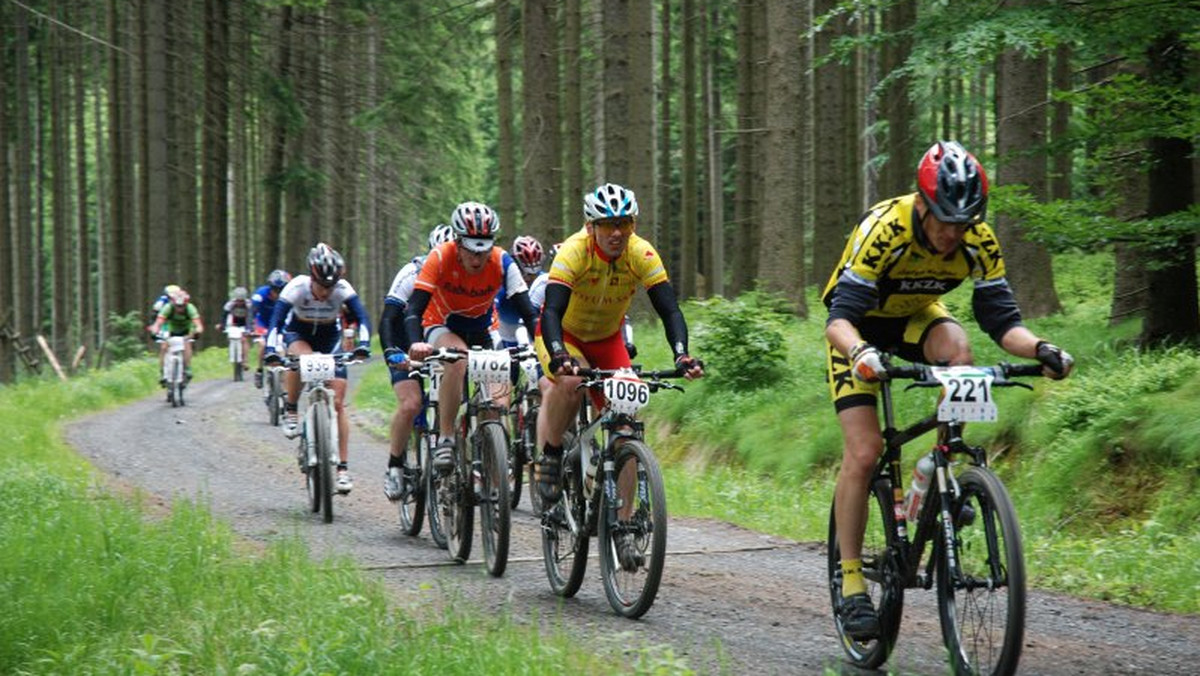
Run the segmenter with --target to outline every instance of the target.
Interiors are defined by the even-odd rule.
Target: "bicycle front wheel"
[[[865,669],[875,669],[886,661],[897,640],[903,610],[904,592],[903,577],[891,546],[895,539],[894,499],[890,482],[880,478],[874,482],[866,503],[867,515],[861,557],[863,574],[866,580],[867,590],[878,613],[881,631],[879,639],[863,641],[856,640],[846,633],[838,617],[842,594],[842,577],[841,554],[834,509],[831,504],[828,543],[828,570],[831,600],[836,629],[841,644],[851,663]]]
[[[405,451],[405,466],[402,482],[402,494],[398,504],[399,518],[402,531],[408,536],[417,536],[420,532],[425,514],[426,500],[426,488],[423,473],[424,469],[422,459],[427,456],[428,435],[420,428],[413,430],[411,441]]]
[[[331,523],[333,519],[334,465],[334,449],[332,448],[331,425],[333,418],[328,402],[319,401],[314,404],[310,416],[312,437],[318,466],[309,470],[310,481],[315,481],[315,492],[318,497],[324,523]]]
[[[490,575],[500,578],[505,572],[509,550],[511,522],[511,507],[509,489],[508,446],[503,426],[497,421],[489,421],[481,424],[476,433],[480,463],[477,470],[482,474],[478,478],[476,498],[480,509],[480,529],[486,567]]]
[[[269,418],[271,426],[279,426],[284,408],[282,398],[281,387],[279,377],[274,368],[268,370],[266,375],[268,383],[267,406],[269,413]]]
[[[589,545],[589,534],[586,522],[586,514],[588,495],[584,495],[582,483],[578,468],[578,450],[565,454],[562,467],[563,475],[563,491],[560,500],[541,515],[541,532],[544,564],[551,590],[557,595],[566,598],[573,597],[579,590],[586,570]],[[536,487],[531,483],[530,497],[537,496]],[[537,511],[541,512],[539,500]]]
[[[620,615],[633,619],[642,616],[654,602],[662,576],[667,540],[667,517],[665,493],[661,471],[654,455],[641,440],[623,439],[617,442],[614,451],[614,470],[616,501],[613,505],[608,495],[602,496],[598,538],[602,581],[611,607]]]
[[[442,505],[443,499],[447,498],[449,494],[442,490],[442,485],[445,480],[433,467],[432,448],[432,435],[427,432],[421,432],[423,439],[421,443],[424,472],[425,493],[427,502],[427,513],[429,525],[430,537],[437,546],[442,549],[448,549],[447,529],[443,520],[446,512]]]
[[[937,583],[939,612],[944,640],[955,674],[1006,675],[1016,671],[1021,653],[1025,618],[1026,582],[1021,535],[1015,509],[1001,481],[987,468],[971,467],[958,478],[962,493],[950,506],[955,535],[953,550],[947,551],[943,542],[938,560]]]

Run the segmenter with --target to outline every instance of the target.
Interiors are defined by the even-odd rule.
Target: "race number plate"
[[[471,350],[469,354],[468,369],[469,379],[474,383],[482,385],[503,384],[509,382],[511,359],[507,351],[482,350]]]
[[[226,328],[226,330],[229,340],[236,341],[241,340],[245,332],[245,328],[238,326],[230,326]]]
[[[539,365],[536,359],[530,358],[525,359],[520,362],[521,367],[525,375],[527,389],[536,390],[538,385],[539,375],[538,371]]]
[[[443,366],[439,363],[433,363],[430,368],[428,392],[430,402],[437,403],[439,399],[439,392],[443,377]]]
[[[992,396],[992,384],[994,377],[991,373],[969,366],[957,366],[953,367],[933,367],[933,374],[943,385],[943,394],[938,407],[938,420],[944,422],[954,421],[965,422],[989,422],[997,420],[997,407]]]
[[[167,339],[168,352],[173,353],[179,353],[184,351],[186,343],[186,336],[169,336]]]
[[[615,412],[626,415],[634,415],[649,402],[650,388],[648,384],[640,380],[631,370],[616,375],[604,381],[603,392],[611,407]]]
[[[311,382],[316,381],[321,382],[332,380],[335,376],[336,364],[333,355],[320,353],[299,355],[299,373],[303,382]]]

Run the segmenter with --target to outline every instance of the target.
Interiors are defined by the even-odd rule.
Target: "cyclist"
[[[200,313],[195,305],[190,302],[190,296],[185,289],[176,287],[170,297],[169,302],[160,309],[155,320],[147,329],[153,335],[158,335],[165,328],[164,336],[185,336],[196,337],[202,334],[204,329]],[[184,348],[185,381],[190,381],[192,377],[190,366],[192,351],[191,343],[187,342]],[[166,352],[166,341],[160,345],[159,358],[161,375]],[[165,386],[167,381],[160,375],[160,385]]]
[[[272,319],[275,305],[280,293],[291,279],[291,275],[284,270],[276,269],[269,274],[265,285],[257,289],[251,297],[254,320],[254,331],[256,338],[255,342],[260,343],[264,341]],[[257,368],[254,378],[255,388],[263,388],[263,351],[260,350]]]
[[[523,235],[514,238],[511,254],[529,290],[529,300],[535,311],[540,312],[546,281],[548,275],[542,268],[544,253],[542,245],[532,236]],[[505,347],[513,347],[529,344],[529,335],[516,308],[505,293],[506,289],[502,288],[495,299],[497,315],[499,319],[497,327],[501,343]],[[535,298],[535,288],[540,291]]]
[[[171,296],[181,288],[175,284],[167,284],[164,288],[162,293],[155,301],[152,305],[151,310],[152,315],[156,316],[162,308],[169,304]]]
[[[416,280],[426,257],[416,256],[397,273],[385,298],[379,329],[380,339],[389,368],[388,372],[397,401],[397,408],[391,420],[388,466],[385,473],[384,494],[391,501],[400,500],[403,488],[402,476],[405,472],[405,449],[411,437],[415,419],[423,409],[423,394],[420,380],[408,377],[408,358],[406,352],[411,345],[404,328],[404,316],[415,286]],[[428,239],[429,252],[454,238],[450,225],[440,224],[430,232]]]
[[[493,243],[500,228],[499,216],[489,206],[476,202],[464,202],[454,209],[451,223],[455,239],[432,250],[421,269],[405,315],[405,326],[411,345],[409,354],[413,359],[422,360],[439,347],[465,349],[469,346],[493,346],[489,331],[492,321],[492,306],[497,293],[502,287],[527,326],[536,326],[537,316],[529,301],[527,287],[513,258]],[[434,469],[446,474],[453,468],[454,424],[457,411],[462,399],[466,360],[446,364],[439,394],[439,440],[434,453]]]
[[[282,361],[275,348],[281,338],[290,356],[319,352],[329,354],[340,352],[341,337],[338,318],[343,302],[351,307],[358,321],[359,329],[354,355],[363,359],[369,357],[370,326],[365,309],[351,284],[343,278],[346,263],[338,252],[322,242],[311,248],[307,260],[309,274],[295,276],[280,293],[275,305],[264,350],[264,361],[269,365]],[[341,366],[330,386],[334,392],[338,431],[339,461],[337,468],[336,490],[342,494],[348,494],[354,485],[348,470],[349,419],[345,414],[346,371]],[[286,373],[287,401],[285,407],[287,418],[286,435],[292,439],[299,434],[297,404],[300,391],[300,376],[295,370]]]
[[[223,332],[229,326],[241,327],[247,330],[251,307],[248,290],[241,285],[232,289],[230,298],[224,305],[222,311],[222,320],[217,326],[218,331]],[[246,369],[245,358],[249,344],[248,335],[243,332],[242,341],[242,368]]]
[[[981,165],[955,141],[936,142],[922,157],[917,170],[918,191],[877,203],[859,222],[825,288],[822,299],[830,311],[825,330],[829,387],[844,439],[843,458],[835,489],[835,517],[843,566],[843,597],[837,613],[846,633],[860,641],[879,637],[879,620],[866,589],[860,563],[870,477],[884,445],[875,408],[878,380],[884,377],[879,350],[893,351],[908,360],[925,363],[969,364],[973,360],[966,333],[939,300],[969,277],[974,280],[973,310],[980,327],[1009,354],[1042,362],[1049,377],[1065,378],[1074,362],[1067,352],[1035,335],[1022,324],[1020,312],[1008,283],[998,241],[984,218],[988,194],[987,178]]]
[[[564,241],[550,270],[541,322],[534,343],[549,384],[543,394],[543,403],[538,420],[538,437],[544,451],[536,470],[539,493],[548,506],[560,499],[563,435],[581,404],[582,392],[576,388],[582,379],[575,375],[577,367],[612,369],[631,366],[621,327],[626,311],[639,285],[646,288],[654,309],[663,320],[666,336],[675,357],[675,364],[689,380],[703,375],[703,363],[689,355],[687,327],[661,257],[649,242],[634,233],[639,211],[634,192],[610,182],[583,196],[584,228]],[[621,540],[619,553],[623,568],[636,568],[638,551],[631,540]],[[631,490],[630,481],[624,476],[620,477],[621,491]]]

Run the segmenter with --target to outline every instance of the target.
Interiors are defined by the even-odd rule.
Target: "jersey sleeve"
[[[1006,273],[1000,245],[995,233],[987,223],[980,223],[973,226],[978,241],[969,249],[973,259],[972,275],[976,280],[976,285],[986,285],[1004,280]]]
[[[431,294],[436,290],[442,269],[443,261],[443,254],[442,247],[433,250],[423,265],[414,283],[414,288],[426,291]]]
[[[897,219],[889,222],[870,215],[856,228],[849,259],[846,263],[845,270],[858,280],[873,283],[880,279],[893,259],[895,250],[907,242],[906,231]]]
[[[564,243],[554,260],[549,273],[549,281],[561,283],[573,288],[579,276],[587,267],[587,239],[572,237]]]
[[[506,298],[510,298],[519,293],[527,291],[528,287],[518,267],[508,253],[502,255],[502,263],[504,267],[504,279],[503,292]]]
[[[655,248],[646,240],[639,238],[631,242],[631,249],[629,253],[640,283],[647,289],[663,282],[668,281],[668,277],[664,263]]]

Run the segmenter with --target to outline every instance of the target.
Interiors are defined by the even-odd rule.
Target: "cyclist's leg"
[[[579,408],[584,393],[576,388],[582,379],[575,376],[554,376],[549,369],[550,356],[539,333],[535,340],[535,347],[544,375],[542,379],[542,402],[537,421],[537,436],[539,447],[548,445],[561,448],[563,434],[570,425]],[[583,368],[590,368],[590,364],[579,348],[568,337],[564,336],[567,349]]]
[[[348,462],[348,440],[350,428],[348,417],[345,412],[345,395],[348,381],[340,377],[330,381],[330,387],[334,393],[335,409],[339,438],[338,449],[340,465],[344,467]]]
[[[391,420],[389,452],[391,459],[389,466],[399,466],[403,458],[404,451],[412,435],[413,424],[423,405],[422,391],[418,381],[408,376],[408,372],[389,369],[397,402],[397,408]]]
[[[935,302],[922,309],[909,318],[898,353],[906,359],[933,364],[959,365],[972,363],[973,357],[965,329],[954,319],[940,302]]]
[[[439,392],[439,433],[442,439],[454,438],[457,414],[462,401],[464,381],[468,362],[464,359],[455,362],[443,364],[444,374]],[[469,347],[460,336],[443,326],[430,328],[426,335],[427,341],[436,348],[455,348],[464,351]]]
[[[299,373],[290,369],[285,372],[285,387],[287,394],[287,406],[289,412],[294,412],[299,396],[301,383]],[[286,333],[284,339],[288,356],[295,356],[313,353],[313,348],[307,340],[299,337],[292,333]]]
[[[853,377],[850,360],[826,341],[828,383],[843,436],[843,457],[835,487],[834,517],[842,575],[842,598],[846,601],[837,606],[839,616],[850,635],[868,639],[879,633],[879,622],[868,595],[861,560],[871,476],[883,445],[882,436],[875,407],[877,384],[862,382]],[[892,326],[893,331],[871,330],[885,328],[868,325],[865,321],[858,328],[864,339],[886,348],[893,340],[888,340],[903,324]]]

